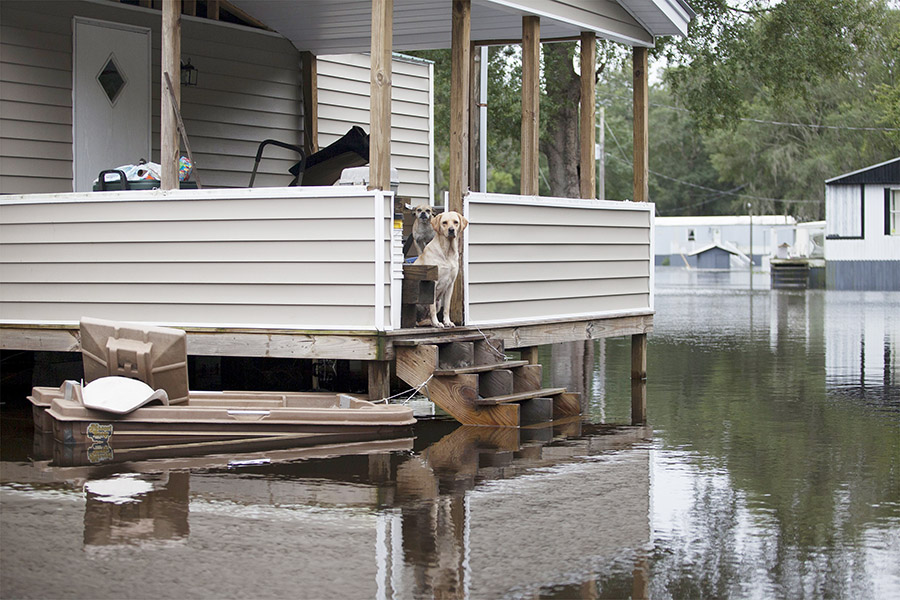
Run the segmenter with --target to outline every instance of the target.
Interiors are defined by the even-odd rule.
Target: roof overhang
[[[575,38],[583,31],[593,31],[601,38],[633,46],[653,46],[658,35],[686,35],[688,23],[695,13],[681,0],[472,0],[471,40],[477,42],[510,42],[521,38],[521,16],[537,16],[541,18],[541,39]],[[317,54],[335,54],[370,51],[371,46],[371,16],[372,0],[305,0],[301,2],[290,0],[229,0],[232,4],[287,38],[299,49]],[[394,0],[393,49],[400,50],[450,48],[452,3],[448,0]]]

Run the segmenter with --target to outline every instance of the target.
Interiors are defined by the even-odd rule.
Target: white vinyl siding
[[[151,137],[153,161],[159,161],[160,12],[107,2],[82,2],[65,0],[50,2],[0,2],[0,21],[4,30],[0,42],[0,193],[47,193],[72,191],[72,29],[75,16],[148,27],[152,30]],[[269,138],[298,145],[301,139],[302,105],[299,52],[283,37],[264,31],[182,16],[182,56],[198,69],[198,86],[182,88],[182,114],[203,185],[209,187],[247,187],[259,142]],[[268,146],[255,186],[287,185],[292,178],[286,170],[298,159],[292,152]],[[136,160],[126,158],[109,168]]]
[[[391,166],[397,169],[400,181],[398,196],[411,198],[413,204],[432,202],[432,162],[433,144],[430,132],[432,116],[431,84],[432,65],[424,61],[403,58],[395,55],[392,65]],[[323,148],[337,140],[356,124],[369,132],[370,82],[370,57],[364,54],[317,56],[318,133],[318,148]]]
[[[5,322],[50,323],[77,323],[83,315],[180,326],[360,330],[391,329],[391,195],[357,188],[283,188],[163,192],[144,191],[71,194],[64,196],[11,196],[0,199],[0,318]]]
[[[472,193],[467,198],[469,226],[465,233],[468,262],[468,325],[537,320],[543,318],[565,318],[648,312],[652,311],[652,204],[507,196]]]
[[[826,189],[826,235],[833,238],[861,238],[863,234],[863,226],[862,185],[828,185]]]

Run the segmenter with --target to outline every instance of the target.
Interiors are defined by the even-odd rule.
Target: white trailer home
[[[826,236],[825,240],[826,284],[829,289],[848,290],[900,290],[900,156],[888,161],[826,180]]]
[[[176,0],[139,4],[101,0],[39,2],[4,0],[0,5],[2,25],[0,223],[0,349],[78,351],[78,319],[93,316],[185,328],[189,354],[367,360],[371,397],[387,397],[392,363],[411,386],[427,375],[409,351],[488,337],[535,360],[537,344],[633,335],[633,378],[640,383],[646,372],[646,336],[653,322],[653,205],[647,202],[647,51],[657,35],[684,35],[692,12],[681,0],[553,1],[515,0],[358,0],[353,2],[252,0],[208,3],[255,27],[217,21],[215,13],[196,16],[200,3]],[[431,198],[430,65],[396,58],[392,49],[452,48],[449,206],[468,217],[452,319],[463,326],[452,330],[401,327],[402,257],[398,251],[390,166],[400,171],[400,195]],[[521,194],[504,196],[469,191],[470,60],[475,44],[523,43],[523,181]],[[582,41],[582,199],[537,198],[538,56],[541,39]],[[594,200],[594,55],[597,36],[634,47],[635,203]],[[309,153],[334,139],[345,124],[361,125],[368,133],[369,186],[291,186],[287,170],[298,158],[277,148],[261,167],[255,188],[246,188],[257,144],[268,137],[296,144]],[[148,155],[162,164],[161,189],[93,193],[91,183],[99,171]],[[450,394],[491,423],[518,424],[518,406],[486,406],[474,375],[444,372]],[[179,114],[196,159],[204,189],[178,189]],[[181,86],[180,70],[189,64],[199,72],[197,86]],[[636,421],[646,408],[637,385]],[[333,58],[368,51],[368,65],[362,57]]]

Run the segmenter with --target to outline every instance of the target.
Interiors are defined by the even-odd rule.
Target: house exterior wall
[[[395,55],[392,64],[391,165],[398,170],[400,182],[398,196],[411,198],[413,204],[430,203],[433,196],[433,163],[432,64],[426,61]],[[359,125],[368,132],[370,123],[370,60],[367,54],[323,55],[317,57],[318,121],[318,146],[322,148],[336,141],[354,125]]]
[[[3,34],[0,43],[0,193],[48,193],[72,191],[72,106],[73,18],[77,16],[150,28],[152,39],[151,130],[152,156],[148,157],[126,157],[109,168],[147,158],[158,163],[159,151],[160,63],[160,11],[105,2],[66,0],[51,2],[24,2],[4,0],[0,5]],[[208,187],[247,187],[258,143],[269,137],[296,144],[300,141],[302,107],[299,52],[285,39],[269,32],[184,16],[182,20],[182,53],[199,71],[197,86],[182,88],[182,113],[201,180]],[[256,186],[286,185],[291,179],[286,170],[297,159],[286,151],[272,147],[261,164]]]
[[[558,318],[648,313],[653,309],[652,256],[653,204],[471,193],[467,196],[466,211],[469,225],[464,238],[468,260],[465,278],[468,284],[467,324],[473,325],[503,322],[525,322],[551,316]]]
[[[827,235],[825,240],[826,284],[829,289],[871,290],[900,290],[900,235],[886,231],[887,206],[885,190],[900,187],[899,181],[897,184],[872,184],[826,185],[826,199],[858,195],[862,198],[861,215],[862,237],[838,237],[834,235]],[[837,219],[848,218],[844,211],[837,211],[832,203],[827,203],[826,219],[830,221],[827,232],[843,231],[842,224],[833,222]]]
[[[176,326],[330,330],[391,330],[391,287],[392,226],[392,195],[357,187],[297,188],[222,190],[141,191],[0,197],[0,323],[72,324],[84,316]]]

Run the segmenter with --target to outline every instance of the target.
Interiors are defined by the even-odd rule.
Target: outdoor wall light
[[[182,61],[180,66],[181,78],[181,84],[184,86],[196,86],[197,82],[198,70],[191,64],[191,60],[189,57],[186,64]]]

